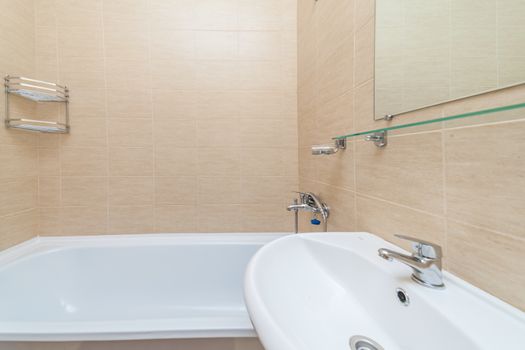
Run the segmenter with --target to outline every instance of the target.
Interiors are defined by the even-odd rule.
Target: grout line
[[[63,235],[63,213],[62,209],[63,197],[62,193],[63,185],[63,177],[62,179],[63,171],[62,165],[63,157],[63,153],[62,146],[59,136],[57,147],[59,170],[58,168],[59,176],[59,180],[58,189],[59,193],[58,214],[59,230],[58,234]],[[56,1],[53,1],[54,21],[55,34],[56,46],[56,80],[62,84],[64,82],[60,81],[61,61],[59,51],[60,46],[59,36],[58,21],[56,9],[57,7]],[[39,226],[40,224],[40,216],[39,218]]]
[[[149,98],[151,118],[152,136],[152,155],[153,167],[152,171],[153,191],[152,195],[153,201],[153,231],[157,233],[158,229],[156,210],[158,205],[156,193],[157,185],[157,161],[156,152],[157,146],[156,142],[155,127],[156,118],[154,105],[152,77],[153,66],[152,63],[152,32],[151,23],[152,23],[150,7],[150,3],[149,0],[146,4],[147,36],[148,43],[147,48],[147,65],[149,73]]]
[[[448,214],[448,203],[447,188],[448,190],[447,181],[447,157],[446,146],[445,133],[442,129],[441,136],[442,160],[442,180],[443,202],[443,208],[444,212],[445,224],[444,228],[445,230],[443,239],[444,243],[444,247],[445,251],[448,251],[448,224],[447,220]]]
[[[104,70],[104,90],[105,100],[104,107],[105,111],[106,139],[106,213],[105,234],[109,233],[109,222],[110,214],[109,203],[110,169],[110,159],[109,126],[108,103],[108,94],[107,71],[106,46],[106,36],[104,3],[103,1],[101,5],[102,43],[102,55]]]

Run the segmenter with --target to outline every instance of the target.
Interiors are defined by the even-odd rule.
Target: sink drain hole
[[[357,335],[350,338],[350,349],[353,350],[384,350],[384,348],[377,343],[371,339],[366,337]]]
[[[399,302],[405,306],[407,306],[410,304],[410,300],[406,291],[401,288],[397,288],[396,290],[396,294],[399,301]]]

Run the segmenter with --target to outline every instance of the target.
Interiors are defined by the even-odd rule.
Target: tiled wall
[[[298,34],[298,70],[300,189],[319,193],[332,209],[329,228],[335,231],[369,231],[408,248],[407,243],[394,239],[393,234],[402,233],[434,241],[444,246],[446,269],[521,309],[525,309],[525,265],[521,256],[525,250],[524,216],[525,210],[525,160],[525,112],[504,113],[495,117],[480,117],[460,122],[428,126],[390,134],[388,148],[380,149],[360,138],[350,142],[347,150],[330,157],[311,157],[309,148],[312,144],[329,142],[331,137],[344,133],[382,127],[386,122],[373,122],[373,68],[374,8],[372,0],[299,1]],[[395,118],[392,125],[519,102],[524,102],[525,90],[524,86],[448,104]],[[304,219],[303,230],[311,230]]]
[[[165,0],[36,0],[36,53],[37,77],[66,84],[71,90],[71,135],[39,137],[39,183],[40,233],[46,235],[164,232],[292,231],[293,221],[284,208],[297,184],[296,51],[296,0],[201,0],[197,1]],[[40,109],[41,116],[55,112]]]
[[[37,213],[37,140],[36,135],[12,130],[8,131],[1,125],[0,130],[0,249],[4,248],[30,238],[36,233]],[[9,74],[14,75],[31,75],[34,70],[34,13],[32,0],[21,0],[19,1],[0,1],[0,75],[3,83],[3,77]],[[15,97],[11,101],[11,112],[13,116],[18,117],[32,113],[34,109],[33,105]],[[5,105],[5,98],[0,96],[0,112],[3,120]]]

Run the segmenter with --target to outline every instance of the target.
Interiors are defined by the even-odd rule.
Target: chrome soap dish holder
[[[68,88],[54,83],[37,80],[19,76],[6,76],[4,79],[6,101],[5,106],[5,124],[7,128],[13,128],[36,132],[51,133],[68,133],[70,129],[69,120],[69,92]],[[10,95],[12,94],[39,103],[64,103],[65,107],[65,122],[38,120],[28,118],[12,118],[10,111]]]

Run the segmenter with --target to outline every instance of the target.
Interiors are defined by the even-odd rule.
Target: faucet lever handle
[[[442,247],[434,243],[417,238],[405,235],[395,234],[396,237],[413,242],[413,247],[417,255],[421,257],[434,259],[438,259],[442,257]]]
[[[299,195],[299,197],[302,204],[306,204],[307,199],[308,195],[308,193],[304,192],[296,191],[292,191],[292,193],[300,194]]]

